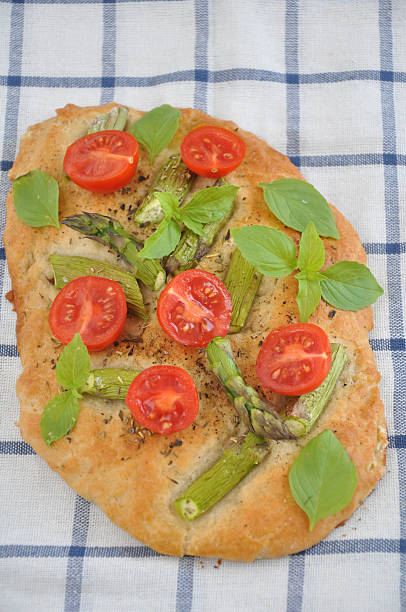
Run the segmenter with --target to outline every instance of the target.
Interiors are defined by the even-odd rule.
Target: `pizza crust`
[[[379,376],[367,336],[373,324],[370,307],[356,312],[337,311],[332,318],[332,308],[323,301],[308,321],[321,325],[332,341],[344,344],[349,359],[332,398],[310,435],[301,440],[274,442],[272,453],[215,507],[189,524],[181,520],[173,509],[173,501],[199,475],[219,458],[226,443],[244,430],[220,383],[209,369],[204,350],[180,346],[163,333],[154,314],[157,296],[145,291],[150,316],[147,322],[129,316],[118,345],[91,355],[92,367],[117,367],[137,369],[156,364],[175,364],[187,370],[195,381],[200,397],[200,410],[194,425],[172,436],[149,435],[144,429],[137,433],[125,402],[82,398],[79,418],[73,432],[48,448],[40,436],[40,419],[44,405],[59,391],[53,369],[62,347],[51,336],[48,321],[49,307],[56,294],[48,258],[51,253],[81,255],[117,263],[116,255],[65,226],[34,229],[25,225],[16,217],[11,190],[7,199],[7,223],[4,239],[17,317],[17,342],[23,369],[16,388],[21,407],[20,434],[76,492],[99,506],[113,522],[158,552],[173,555],[200,555],[247,561],[293,553],[314,545],[350,516],[383,475],[387,441],[386,426],[378,388]],[[230,122],[218,120],[192,109],[183,110],[179,129],[169,148],[160,154],[152,167],[142,149],[138,170],[128,189],[108,195],[91,194],[64,177],[62,163],[66,147],[83,134],[93,118],[115,106],[81,108],[71,105],[57,111],[57,116],[29,128],[21,142],[19,154],[10,172],[11,180],[33,169],[40,169],[55,177],[60,187],[60,218],[87,210],[117,217],[129,231],[137,232],[130,213],[147,191],[156,170],[168,154],[178,150],[182,137],[191,129],[207,122],[237,131],[248,147],[244,162],[227,177],[231,183],[240,186],[235,213],[214,244],[210,254],[199,265],[223,278],[234,246],[227,233],[229,227],[258,223],[284,230],[298,244],[300,234],[283,226],[269,211],[256,184],[284,177],[304,178],[288,159],[263,141]],[[291,496],[287,474],[302,445],[329,427],[345,447],[357,467],[359,482],[352,501],[345,509],[318,522],[312,533],[308,529],[308,519]],[[245,381],[259,389],[254,366],[261,341],[277,326],[299,320],[296,300],[297,282],[292,276],[280,280],[264,278],[245,328],[230,339]],[[342,259],[366,262],[366,256],[356,232],[338,211],[332,207],[341,240],[324,239],[327,266]],[[144,114],[130,109],[131,122]]]

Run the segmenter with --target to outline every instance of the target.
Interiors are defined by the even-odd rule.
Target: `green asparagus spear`
[[[88,394],[108,399],[120,399],[124,400],[128,391],[130,384],[139,373],[139,371],[118,369],[114,368],[105,368],[101,369],[96,369],[92,370],[85,385],[77,390],[81,394]]]
[[[181,239],[173,253],[166,259],[165,268],[168,273],[174,275],[187,269],[195,267],[198,263],[195,257],[199,242],[199,236],[189,229],[186,229],[183,233]]]
[[[270,452],[270,448],[264,439],[249,431],[244,440],[225,450],[222,456],[209,470],[204,473],[179,497],[174,502],[175,508],[182,519],[191,521],[210,508],[229,492]]]
[[[128,115],[128,109],[125,107],[117,106],[107,113],[99,116],[95,119],[89,128],[87,133],[89,134],[101,131],[108,130],[124,130]]]
[[[225,281],[225,285],[230,292],[232,303],[232,315],[229,333],[234,333],[238,332],[243,328],[262,279],[262,275],[241,254],[238,248],[233,253]]]
[[[218,220],[204,225],[205,236],[197,236],[191,229],[186,229],[183,234],[181,240],[173,253],[167,259],[165,266],[167,272],[174,275],[184,270],[195,267],[202,258],[209,252],[212,245],[217,236],[231,217],[233,211],[231,208],[230,212]]]
[[[227,338],[216,337],[209,343],[206,350],[210,368],[218,376],[235,408],[242,419],[256,434],[266,439],[291,439],[295,438],[276,411],[263,401],[256,391],[245,383],[235,362],[230,343]]]
[[[335,386],[347,360],[347,357],[344,348],[338,344],[332,344],[332,363],[328,375],[318,388],[299,397],[285,416],[284,420],[290,431],[298,437],[302,436],[308,433],[326,406],[334,390]]]
[[[149,259],[144,259],[138,255],[138,251],[143,247],[142,243],[138,241],[124,230],[119,222],[113,218],[95,213],[82,212],[84,213],[65,218],[62,223],[83,234],[113,249],[134,267],[134,275],[146,285],[150,287],[154,290],[159,290],[165,282],[166,278],[165,272],[158,261]]]
[[[179,154],[168,157],[167,161],[160,169],[148,193],[134,215],[134,221],[139,224],[149,223],[156,224],[160,222],[165,216],[160,203],[156,196],[156,192],[169,192],[175,195],[181,203],[186,196],[196,175],[186,167]]]
[[[63,288],[67,283],[76,278],[89,275],[107,278],[119,282],[126,296],[128,308],[143,319],[147,317],[142,295],[135,277],[129,272],[118,266],[97,260],[76,256],[68,256],[52,254],[49,259],[53,269],[55,282],[55,287],[59,289]]]

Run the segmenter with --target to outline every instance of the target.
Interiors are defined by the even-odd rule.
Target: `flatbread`
[[[49,257],[52,253],[86,256],[117,263],[116,255],[67,227],[29,228],[16,217],[11,191],[7,199],[7,223],[4,239],[12,284],[12,296],[17,314],[17,342],[23,370],[16,387],[21,407],[19,424],[22,436],[77,493],[98,505],[114,523],[157,551],[171,555],[200,555],[248,561],[258,558],[276,557],[306,549],[328,535],[338,525],[349,518],[383,475],[387,441],[386,426],[378,388],[379,377],[367,336],[373,325],[370,307],[356,312],[337,311],[322,301],[309,321],[323,327],[331,341],[343,344],[349,359],[329,404],[310,434],[303,439],[274,442],[272,453],[228,495],[205,514],[190,523],[180,520],[172,504],[191,482],[218,459],[230,438],[244,432],[231,403],[208,365],[204,349],[187,348],[174,342],[162,331],[155,314],[157,295],[145,291],[149,318],[147,322],[129,316],[118,344],[91,356],[92,367],[144,368],[156,364],[175,364],[187,370],[194,379],[200,398],[200,410],[194,425],[171,436],[150,435],[144,430],[138,430],[124,402],[82,398],[79,418],[72,432],[48,448],[41,437],[40,420],[43,407],[58,391],[54,368],[62,347],[51,337],[48,321],[49,308],[56,294]],[[234,247],[228,228],[257,223],[284,230],[298,245],[300,234],[285,227],[269,212],[257,183],[287,177],[304,178],[289,159],[252,134],[239,129],[234,123],[215,119],[197,110],[183,110],[179,129],[169,148],[160,154],[151,168],[145,151],[141,150],[138,169],[127,189],[105,196],[85,191],[64,176],[62,164],[67,146],[84,134],[94,117],[111,109],[114,104],[84,108],[69,105],[57,111],[57,116],[30,127],[22,139],[19,154],[10,172],[11,180],[33,169],[41,169],[57,179],[60,189],[60,218],[86,211],[114,216],[130,231],[137,232],[130,215],[147,191],[156,171],[169,154],[176,152],[185,133],[202,124],[219,125],[236,132],[247,144],[246,160],[227,177],[231,183],[240,186],[235,213],[200,266],[223,279]],[[310,533],[307,516],[296,504],[289,489],[288,472],[300,449],[313,437],[330,427],[356,464],[359,480],[353,499],[345,509],[318,522]],[[254,364],[262,341],[274,327],[300,320],[296,302],[297,282],[292,276],[277,280],[265,277],[243,331],[230,337],[237,362],[247,383],[259,389]],[[357,234],[345,218],[332,206],[341,240],[324,239],[327,266],[341,259],[367,261]],[[130,122],[140,118],[143,113],[130,109]]]

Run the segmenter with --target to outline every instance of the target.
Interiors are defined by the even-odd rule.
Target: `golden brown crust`
[[[41,437],[39,424],[43,406],[58,390],[53,369],[61,348],[51,337],[48,322],[48,309],[56,293],[48,260],[49,253],[75,254],[115,261],[117,257],[66,227],[33,229],[16,218],[11,191],[7,199],[7,224],[4,238],[17,316],[17,342],[24,370],[16,386],[21,406],[20,427],[23,438],[82,496],[98,504],[110,519],[138,539],[162,553],[177,555],[188,554],[246,560],[284,555],[307,548],[322,539],[341,522],[347,520],[383,475],[387,439],[383,408],[377,388],[379,377],[367,337],[372,325],[371,308],[355,312],[337,311],[333,318],[328,317],[332,308],[322,301],[310,320],[324,328],[332,341],[338,341],[346,347],[349,360],[333,397],[310,436],[329,428],[338,436],[357,466],[359,481],[352,503],[342,511],[319,522],[312,533],[308,529],[308,519],[294,501],[289,489],[287,476],[290,465],[307,440],[275,442],[273,452],[245,480],[209,512],[187,525],[174,512],[172,502],[187,485],[219,457],[224,445],[236,429],[236,414],[221,386],[209,369],[203,350],[185,348],[173,342],[162,331],[153,312],[156,299],[149,295],[151,316],[147,324],[129,316],[118,346],[91,355],[93,368],[102,366],[140,368],[159,363],[175,364],[185,368],[195,380],[201,399],[196,424],[173,436],[140,436],[133,432],[131,416],[123,403],[83,398],[80,414],[73,433],[47,448]],[[69,104],[53,118],[29,128],[9,176],[12,180],[32,169],[42,169],[59,180],[61,217],[87,210],[115,216],[134,232],[127,212],[146,192],[154,173],[169,151],[162,152],[151,168],[145,153],[141,152],[138,172],[126,192],[100,196],[83,190],[63,176],[62,161],[67,146],[84,133],[91,119],[112,106],[81,108]],[[304,178],[288,159],[251,134],[230,123],[207,117],[199,110],[185,109],[170,151],[176,150],[185,132],[206,122],[236,130],[248,145],[246,159],[228,178],[240,187],[232,227],[259,222],[285,231],[298,243],[298,232],[284,228],[265,206],[258,183],[284,177]],[[260,343],[274,327],[299,319],[295,295],[297,284],[293,277],[277,280],[265,278],[244,330],[231,338],[243,374],[249,383],[257,387],[254,364]],[[343,258],[365,262],[366,256],[355,231],[339,212],[333,208],[341,240],[324,239],[327,265]],[[205,258],[200,266],[223,277],[233,247],[232,240],[225,240],[226,227],[211,250],[219,256]],[[139,111],[130,110],[132,121],[142,115]],[[182,446],[170,446],[178,438]],[[140,174],[148,180],[137,181]]]

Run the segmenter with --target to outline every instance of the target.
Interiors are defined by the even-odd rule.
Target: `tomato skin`
[[[76,333],[80,334],[83,341],[89,351],[97,351],[105,348],[115,341],[120,334],[126,321],[127,307],[125,295],[123,290],[119,283],[100,277],[87,276],[77,278],[69,282],[57,295],[52,304],[49,317],[49,322],[52,333],[62,344],[68,344]]]
[[[196,128],[187,134],[182,141],[180,149],[182,159],[188,168],[200,176],[211,178],[218,178],[224,176],[236,168],[241,162],[245,156],[246,148],[245,142],[241,138],[231,131],[221,127],[207,125]]]
[[[220,279],[212,273],[198,269],[192,269],[180,273],[173,278],[162,292],[159,298],[157,309],[158,318],[162,328],[173,339],[183,345],[195,347],[205,347],[214,337],[227,335],[230,326],[232,307],[230,294]]]
[[[63,166],[66,173],[76,184],[90,191],[97,193],[109,193],[117,190],[128,184],[133,177],[138,164],[139,150],[138,142],[131,134],[118,130],[107,130],[86,135],[78,139],[68,147],[64,159]]]
[[[199,403],[198,393],[192,378],[185,370],[176,366],[161,365],[150,367],[138,374],[129,387],[126,398],[126,403],[132,414],[139,424],[154,432],[161,434],[170,434],[185,429],[194,421],[198,413]]]
[[[283,395],[297,396],[311,391],[319,386],[328,374],[331,364],[331,346],[327,334],[319,326],[309,323],[298,323],[277,328],[272,331],[265,340],[259,352],[256,363],[256,373],[263,386]]]

